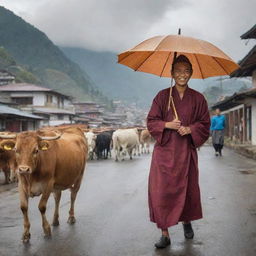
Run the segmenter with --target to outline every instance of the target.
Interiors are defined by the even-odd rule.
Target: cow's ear
[[[39,150],[45,151],[49,149],[49,144],[45,141],[40,141],[39,144]]]
[[[5,150],[8,151],[9,151],[13,150],[15,146],[15,142],[13,141],[5,141],[1,143],[0,147]]]

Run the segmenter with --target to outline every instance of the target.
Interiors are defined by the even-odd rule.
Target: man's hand
[[[190,127],[181,126],[178,130],[178,133],[182,136],[186,135],[191,134],[191,130]]]
[[[166,122],[165,124],[165,128],[176,130],[180,129],[181,125],[181,121],[177,119],[174,119],[174,120],[170,122]]]

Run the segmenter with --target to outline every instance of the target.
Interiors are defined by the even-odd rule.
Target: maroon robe
[[[153,153],[149,177],[149,200],[150,220],[156,223],[158,228],[165,229],[176,224],[180,221],[190,221],[202,218],[202,212],[198,179],[198,161],[196,148],[201,146],[209,137],[210,119],[207,103],[203,95],[187,86],[183,97],[181,100],[175,85],[172,90],[172,94],[181,125],[191,127],[191,134],[182,136],[175,130],[165,129],[165,122],[174,120],[174,113],[172,108],[167,112],[167,108],[169,97],[169,88],[160,91],[154,99],[149,113],[147,119],[147,126],[150,133],[156,140]]]

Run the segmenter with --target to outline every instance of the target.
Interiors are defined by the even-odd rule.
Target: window
[[[51,95],[46,95],[46,103],[52,103],[53,101],[53,96]]]
[[[57,105],[58,103],[58,108],[63,108],[64,104],[64,99],[62,97],[58,97],[58,101]]]
[[[28,121],[22,121],[21,126],[21,128],[22,126],[21,131],[27,131],[28,129]]]
[[[13,96],[12,101],[20,105],[32,105],[33,103],[33,97],[14,97]]]
[[[64,120],[64,115],[62,114],[58,114],[57,116],[58,120]]]
[[[246,139],[247,141],[251,141],[252,135],[252,108],[251,106],[247,106],[245,109],[245,117],[246,133]]]

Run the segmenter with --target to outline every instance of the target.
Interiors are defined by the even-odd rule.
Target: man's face
[[[177,63],[174,65],[174,69],[172,71],[172,77],[174,78],[176,85],[183,87],[187,85],[188,82],[192,75],[192,71],[189,64],[185,62],[179,62],[181,63]]]
[[[217,114],[215,115],[220,115],[221,113],[220,109],[216,109],[215,113]]]

